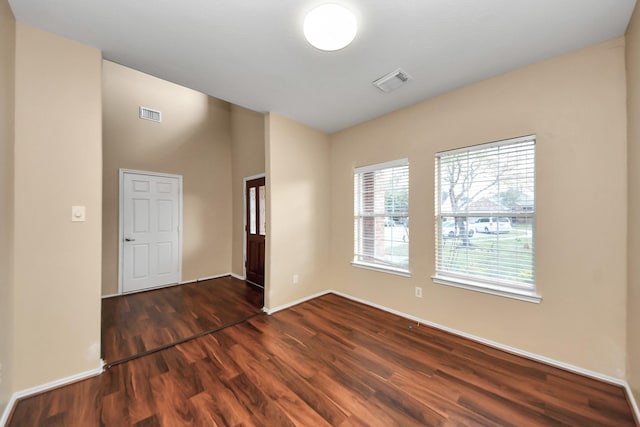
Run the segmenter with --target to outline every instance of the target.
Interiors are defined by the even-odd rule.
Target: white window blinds
[[[453,282],[460,282],[480,287],[525,293],[535,293],[535,276],[534,272],[535,248],[534,228],[535,218],[535,135],[439,153],[435,156],[436,186],[435,190],[436,206],[436,279]]]
[[[408,273],[409,265],[409,167],[407,159],[364,167],[356,168],[354,174],[354,264],[395,272]]]

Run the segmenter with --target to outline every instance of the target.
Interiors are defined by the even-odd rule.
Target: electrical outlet
[[[299,276],[298,274],[294,274],[293,277],[293,284],[298,284],[299,282]]]
[[[422,298],[422,288],[420,287],[415,287],[415,296],[419,298]]]

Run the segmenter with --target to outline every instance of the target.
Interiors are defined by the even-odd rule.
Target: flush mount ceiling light
[[[340,5],[331,3],[327,3],[319,6],[310,11],[306,17],[304,23],[304,33],[305,37],[310,44],[318,49],[326,51],[334,51],[344,48],[352,42],[357,32],[357,23],[355,17],[350,10]]]

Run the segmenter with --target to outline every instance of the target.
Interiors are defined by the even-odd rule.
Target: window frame
[[[537,292],[535,272],[536,209],[535,205],[536,193],[536,155],[537,147],[536,134],[502,140],[451,150],[442,151],[435,154],[435,192],[434,197],[435,223],[435,273],[431,278],[434,283],[466,289],[536,303],[541,302],[541,297]],[[533,183],[533,204],[531,210],[520,212],[508,212],[495,210],[455,212],[442,210],[442,173],[441,163],[442,159],[463,153],[472,153],[496,148],[500,148],[532,142],[533,168],[531,179]],[[465,217],[468,228],[472,226],[468,218],[474,218],[496,217],[499,221],[501,217],[516,218],[527,218],[531,225],[532,258],[531,262],[532,276],[532,283],[526,283],[522,281],[502,279],[471,273],[467,270],[466,274],[443,270],[441,262],[444,248],[441,229],[443,218],[452,216]],[[532,149],[528,147],[522,150]]]
[[[378,218],[395,217],[404,218],[408,225],[409,218],[409,195],[410,179],[409,158],[405,158],[396,160],[359,167],[354,167],[353,172],[354,196],[353,200],[354,226],[353,234],[354,240],[352,266],[365,269],[407,277],[411,277],[409,252],[407,255],[407,268],[401,266],[375,261],[370,262],[359,260],[358,257],[365,254],[358,254],[358,247],[362,245],[361,241],[364,237],[357,233],[362,231],[363,225],[357,226],[356,221],[362,221],[364,217],[372,218]],[[407,170],[407,207],[406,214],[398,214],[397,212],[392,215],[385,211],[384,213],[376,213],[368,215],[358,212],[358,208],[363,204],[357,200],[363,196],[358,192],[362,185],[357,180],[362,178],[363,174],[388,169],[400,168],[405,166]],[[407,248],[407,252],[409,249],[409,228],[406,224]]]

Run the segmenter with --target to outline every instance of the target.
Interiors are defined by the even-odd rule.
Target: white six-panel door
[[[181,177],[172,175],[159,175],[126,171],[121,171],[121,272],[122,293],[131,292],[177,283],[181,280],[181,249],[180,245],[181,221]]]

